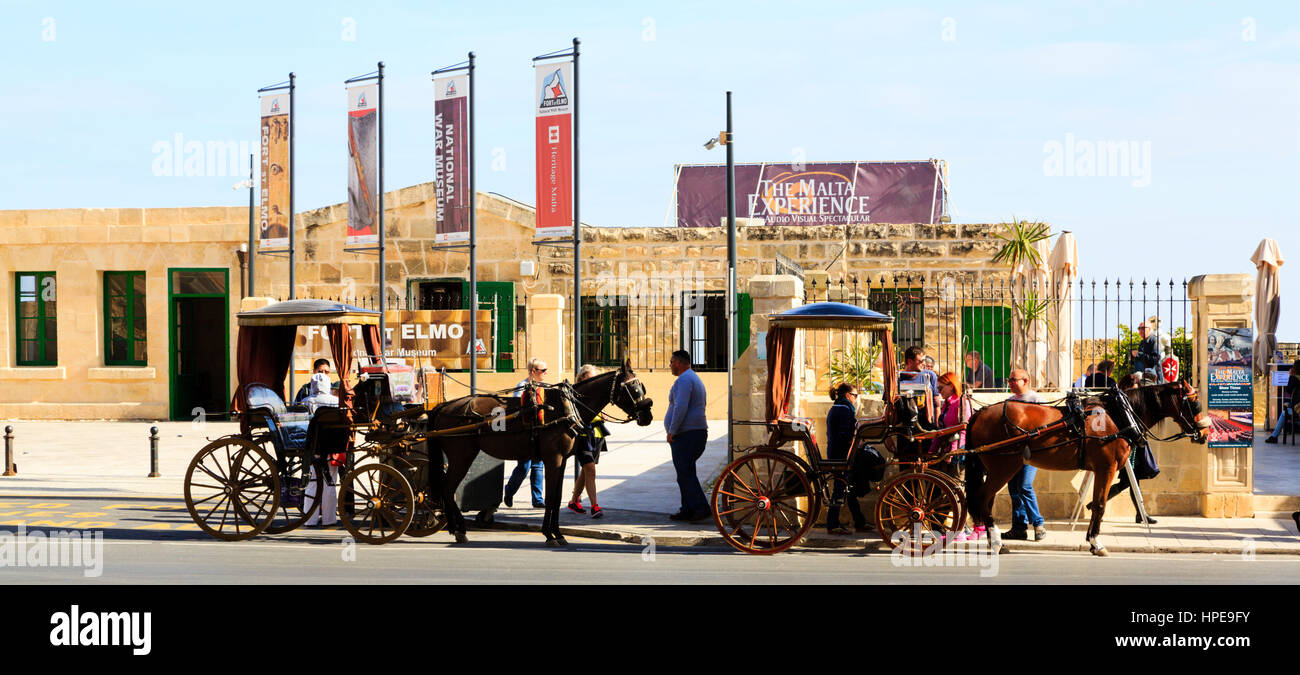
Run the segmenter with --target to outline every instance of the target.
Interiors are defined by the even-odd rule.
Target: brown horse
[[[1095,398],[1082,402],[1078,411],[1048,405],[1008,400],[983,408],[972,417],[967,427],[967,448],[976,452],[968,456],[967,476],[968,508],[974,523],[985,525],[993,550],[1001,549],[1001,536],[991,516],[995,495],[1025,464],[1051,471],[1089,470],[1095,474],[1090,524],[1086,536],[1092,553],[1103,557],[1108,552],[1097,542],[1108,489],[1135,444],[1142,442],[1150,427],[1167,417],[1177,420],[1182,430],[1179,436],[1203,437],[1204,420],[1194,389],[1182,382],[1130,390],[1127,395],[1114,388]],[[987,479],[979,486],[980,465],[987,470]]]
[[[524,424],[523,416],[535,414],[536,408],[519,407],[518,395],[506,398],[486,395],[469,396],[447,402],[430,411],[427,428],[432,432],[475,424],[475,430],[430,437],[430,452],[442,451],[448,464],[441,491],[449,531],[459,544],[467,542],[465,519],[454,499],[455,491],[480,451],[498,459],[524,461],[540,458],[545,468],[545,505],[542,529],[548,546],[568,545],[558,526],[564,468],[575,442],[575,426],[564,419],[566,406],[573,420],[590,423],[611,402],[639,425],[646,426],[652,421],[652,400],[645,397],[645,389],[630,366],[626,361],[621,367],[572,385],[565,383],[544,388],[543,424]]]

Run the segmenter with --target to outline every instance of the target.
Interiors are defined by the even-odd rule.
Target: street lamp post
[[[711,149],[719,144],[724,145],[726,150],[727,247],[728,253],[726,303],[727,336],[726,361],[728,405],[728,461],[734,458],[734,435],[733,431],[734,409],[733,393],[734,385],[734,368],[737,330],[736,281],[736,242],[734,160],[734,135],[732,129],[732,91],[726,91],[726,130],[704,144],[706,149]]]

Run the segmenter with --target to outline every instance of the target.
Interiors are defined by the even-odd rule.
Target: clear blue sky
[[[1300,340],[1300,310],[1290,311],[1300,257],[1299,216],[1292,210],[1300,153],[1300,2],[1090,2],[615,3],[275,2],[177,3],[2,2],[0,61],[5,63],[0,208],[239,205],[246,197],[229,189],[235,178],[154,176],[154,146],[179,134],[196,141],[255,141],[258,88],[298,73],[298,209],[344,202],[346,187],[342,81],[387,62],[386,185],[391,189],[432,179],[432,68],[460,61],[471,48],[478,53],[479,188],[533,203],[531,57],[582,39],[582,219],[597,225],[660,225],[670,202],[673,163],[723,161],[700,145],[723,125],[724,90],[735,90],[738,161],[896,160],[940,157],[950,161],[955,221],[977,223],[1031,217],[1077,233],[1084,276],[1174,277],[1213,272],[1254,272],[1247,259],[1260,238],[1272,235],[1295,261],[1283,268],[1283,340]],[[1122,141],[1150,145],[1149,185],[1135,188],[1132,177],[1045,176],[1046,143]]]

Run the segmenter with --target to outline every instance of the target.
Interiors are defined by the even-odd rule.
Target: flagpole
[[[475,54],[471,50],[468,54],[468,74],[469,90],[468,94],[469,136],[469,199],[470,203],[469,224],[469,282],[471,299],[469,320],[470,328],[470,394],[477,393],[477,313],[479,309],[476,268],[476,209],[474,141],[476,126],[474,120],[474,106],[475,86],[474,82],[475,62]]]
[[[579,40],[576,36],[572,41],[573,47],[573,139],[572,143],[573,153],[573,200],[574,238],[573,259],[574,280],[573,301],[574,360],[573,367],[575,382],[582,363],[582,340],[583,336],[581,294],[581,259],[580,255],[582,239],[580,227],[579,200],[579,101],[578,97],[579,59]]]
[[[381,60],[378,64],[378,77],[377,81],[378,93],[377,121],[378,125],[378,149],[377,153],[378,167],[377,173],[378,191],[378,236],[379,296],[378,306],[379,316],[379,350],[380,364],[386,364],[386,349],[387,339],[385,315],[386,295],[385,218],[384,191],[384,119],[383,90],[384,64]]]

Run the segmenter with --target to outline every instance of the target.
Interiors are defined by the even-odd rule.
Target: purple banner
[[[862,223],[928,223],[938,221],[945,211],[946,191],[932,161],[914,162],[869,162],[782,164],[739,164],[735,166],[737,217],[762,220],[766,225],[820,225]],[[680,165],[676,187],[678,227],[717,227],[726,217],[726,165]]]
[[[435,242],[463,241],[469,239],[469,210],[472,206],[468,190],[467,96],[468,92],[468,76],[461,75],[435,79],[435,204]]]

